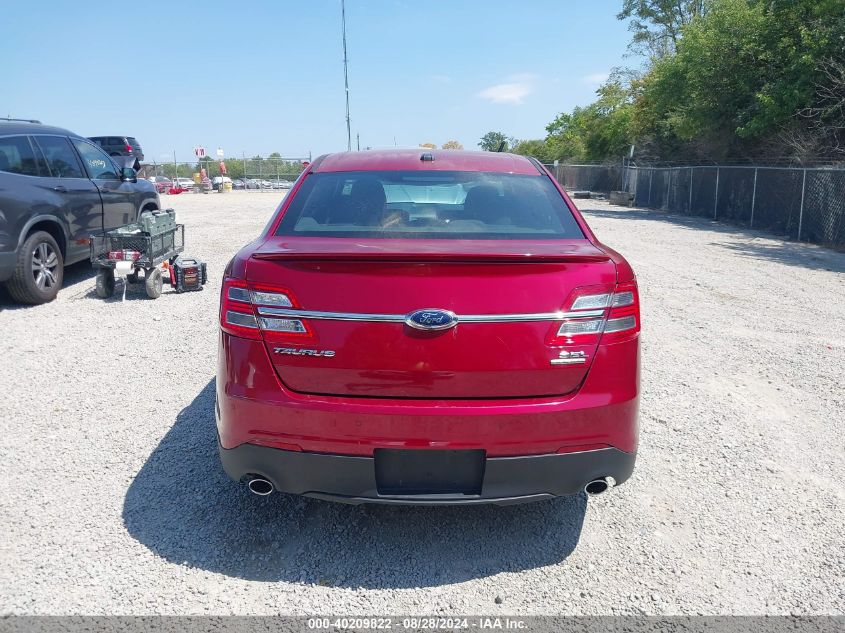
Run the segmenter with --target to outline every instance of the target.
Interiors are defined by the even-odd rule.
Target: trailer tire
[[[155,268],[146,270],[145,288],[148,298],[155,299],[161,297],[163,285],[161,268]]]
[[[99,297],[104,299],[109,298],[113,295],[115,287],[115,281],[114,270],[110,268],[99,268],[96,277],[96,292]]]

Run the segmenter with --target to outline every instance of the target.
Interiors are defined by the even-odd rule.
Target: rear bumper
[[[589,374],[577,392],[563,396],[538,399],[460,400],[414,400],[318,396],[291,392],[278,379],[263,343],[221,334],[217,376],[217,430],[222,447],[230,450],[245,444],[309,453],[372,457],[376,449],[481,449],[490,458],[573,453],[611,447],[630,454],[636,452],[638,431],[639,347],[637,340],[599,347]]]
[[[290,451],[249,444],[230,449],[220,448],[221,461],[228,476],[238,481],[249,475],[258,475],[272,482],[279,491],[353,504],[368,503],[415,505],[453,505],[491,503],[503,505],[526,502],[579,493],[590,480],[608,476],[613,477],[618,485],[628,479],[633,471],[636,455],[611,448],[580,452],[514,457],[489,457],[485,459],[481,493],[476,495],[443,494],[439,495],[383,495],[378,492],[374,457],[351,456]]]

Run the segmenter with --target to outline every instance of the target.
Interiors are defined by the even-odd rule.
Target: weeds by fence
[[[560,165],[556,168],[550,167],[561,184],[569,190],[587,190],[597,192],[626,191],[634,195],[634,205],[685,215],[708,217],[738,225],[767,231],[793,239],[835,246],[845,246],[845,168],[792,168],[747,166],[627,167],[608,165]]]

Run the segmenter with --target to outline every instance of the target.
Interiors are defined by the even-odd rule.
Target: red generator
[[[179,257],[170,266],[170,283],[176,292],[180,292],[201,290],[203,286],[207,281],[207,272],[205,263],[193,258],[183,257]]]

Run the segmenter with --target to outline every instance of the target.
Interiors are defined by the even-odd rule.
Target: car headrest
[[[350,192],[350,199],[355,202],[365,205],[376,210],[381,210],[386,203],[386,197],[384,189],[382,185],[377,179],[371,178],[362,178],[355,181]]]
[[[491,185],[479,185],[469,190],[464,201],[464,217],[467,219],[476,219],[484,221],[494,221],[501,218],[507,214],[507,210],[505,205],[503,196],[500,196],[497,188]]]

